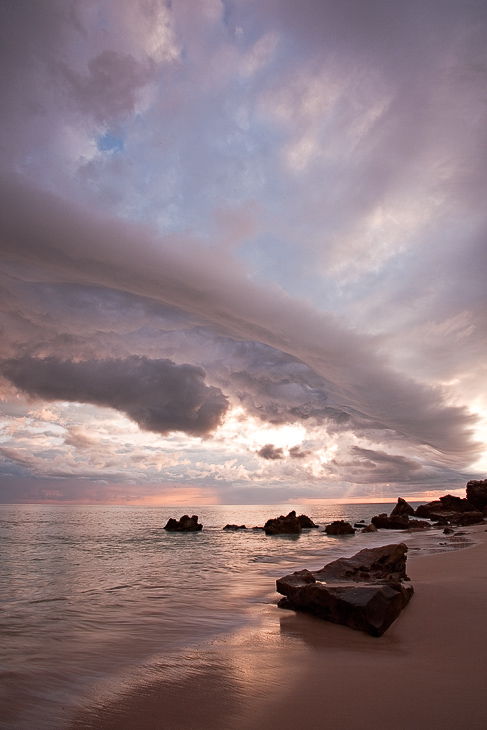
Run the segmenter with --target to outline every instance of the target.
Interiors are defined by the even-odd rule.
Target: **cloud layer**
[[[8,500],[25,497],[37,482],[69,499],[83,499],[97,483],[97,499],[152,498],[182,485],[224,501],[380,495],[462,487],[467,477],[483,475],[487,415],[485,357],[487,340],[486,237],[487,150],[485,145],[486,9],[481,0],[409,3],[347,0],[240,2],[50,0],[18,3],[8,0],[0,8],[0,87],[4,104],[0,129],[0,275],[3,468]]]

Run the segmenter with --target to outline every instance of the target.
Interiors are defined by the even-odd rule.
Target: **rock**
[[[228,524],[223,527],[223,530],[230,531],[246,530],[247,529],[245,525]]]
[[[409,580],[405,572],[407,547],[404,542],[370,549],[363,549],[351,558],[341,558],[330,563],[321,570],[312,572],[304,570],[285,576],[276,582],[277,591],[286,597],[277,604],[283,608],[306,611],[331,622],[346,625],[352,628],[365,631],[373,636],[382,636],[409,601],[414,591],[411,585],[404,586],[403,581]]]
[[[303,529],[318,528],[318,525],[313,522],[307,515],[302,514],[297,517]]]
[[[378,515],[373,517],[371,521],[378,529],[408,529],[409,525],[409,518],[407,515],[389,516],[388,517],[386,513],[382,513]]]
[[[401,516],[405,515],[410,516],[414,516],[415,512],[414,508],[405,500],[401,497],[399,497],[396,505],[391,512],[390,517]]]
[[[409,529],[431,529],[431,524],[423,520],[418,520],[412,519],[414,520],[409,520],[409,524],[408,522]]]
[[[360,521],[353,524],[355,525],[352,525],[356,528],[362,528],[366,526],[366,524],[364,520],[362,520]]]
[[[286,517],[282,515],[277,518],[270,519],[265,523],[264,528],[266,535],[291,534],[297,534],[301,533],[302,529],[299,519],[296,517],[296,513],[293,509]]]
[[[472,480],[467,483],[466,488],[466,498],[476,509],[482,511],[487,508],[487,479],[482,480]]]
[[[437,500],[433,501],[423,505],[419,505],[415,512],[415,516],[435,520],[444,517],[450,520],[450,514],[475,511],[475,507],[466,499],[451,495],[446,495]]]
[[[416,509],[415,516],[427,518],[436,521],[436,526],[443,526],[450,523],[455,525],[464,526],[479,524],[484,521],[482,512],[478,510],[466,499],[451,495],[447,495],[437,500],[420,506]]]
[[[339,520],[333,522],[325,527],[326,534],[334,536],[337,535],[344,535],[355,534],[355,530],[350,523],[343,520]]]
[[[440,500],[436,500],[425,504],[419,505],[415,511],[415,516],[417,517],[431,519],[437,519],[442,516],[442,506]]]
[[[450,527],[445,527],[443,531],[443,534],[447,534],[446,535],[450,534],[454,534],[454,529]]]
[[[368,533],[377,532],[377,527],[373,524],[371,523],[367,525],[360,531],[363,533]]]
[[[449,519],[443,515],[441,516],[437,516],[433,525],[435,527],[439,527],[449,525]]]
[[[451,523],[457,526],[466,526],[484,523],[484,517],[482,512],[476,510],[465,512],[454,515],[450,520]]]
[[[175,518],[170,518],[164,528],[165,530],[170,531],[180,531],[189,532],[198,531],[202,530],[203,525],[198,522],[198,516],[194,515],[190,517],[187,515],[183,515],[178,522]]]
[[[455,496],[451,495],[446,495],[440,498],[440,502],[443,510],[447,511],[464,512],[468,512],[476,509],[475,508],[474,505],[469,502],[468,499]]]

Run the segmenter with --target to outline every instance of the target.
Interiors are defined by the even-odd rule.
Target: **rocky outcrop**
[[[164,529],[168,531],[181,532],[193,532],[202,530],[203,525],[198,522],[198,516],[194,515],[190,517],[187,515],[183,515],[179,521],[173,518],[170,518],[164,528]]]
[[[246,530],[247,529],[245,525],[228,524],[223,527],[223,530],[230,531]]]
[[[411,529],[415,530],[420,529],[431,529],[431,526],[432,527],[430,523],[423,520],[410,519],[408,523],[408,528]]]
[[[307,515],[303,514],[298,516],[297,518],[300,523],[302,528],[305,529],[312,529],[320,527],[312,521]]]
[[[405,571],[407,546],[402,543],[362,550],[351,558],[341,558],[330,563],[321,570],[312,572],[305,569],[283,577],[276,582],[277,591],[285,596],[279,603],[280,607],[309,612],[323,619],[359,630],[365,631],[373,636],[381,636],[395,620],[409,601],[414,591],[412,585],[404,585],[403,581],[409,581]]]
[[[393,529],[395,530],[408,529],[409,525],[409,519],[407,515],[400,515],[392,516],[394,515],[388,516],[385,512],[373,517],[371,521],[378,529]]]
[[[302,529],[301,523],[296,516],[296,512],[294,510],[285,516],[282,515],[277,518],[270,519],[265,523],[264,528],[266,535],[297,534],[301,533]]]
[[[333,522],[325,527],[325,531],[327,535],[335,536],[338,535],[348,535],[355,534],[355,530],[350,523],[343,520],[339,520]]]
[[[363,529],[361,529],[361,533],[370,533],[377,532],[377,527],[372,523],[369,524],[363,527]]]
[[[439,499],[419,506],[415,512],[415,516],[437,521],[440,524],[450,523],[463,526],[477,524],[483,522],[483,515],[469,500],[451,495],[445,495]]]
[[[390,516],[392,517],[401,516],[414,516],[415,512],[414,508],[405,500],[401,497],[399,497],[396,505],[393,509]]]
[[[479,511],[472,511],[468,512],[465,512],[455,515],[450,518],[450,523],[456,526],[462,526],[462,527],[479,524],[485,522],[483,513]]]
[[[487,479],[482,480],[472,480],[467,483],[466,488],[466,495],[468,502],[472,504],[475,508],[480,511],[487,509]]]

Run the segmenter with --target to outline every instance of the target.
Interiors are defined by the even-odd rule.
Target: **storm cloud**
[[[16,387],[30,396],[48,401],[72,401],[114,408],[126,414],[142,428],[163,434],[173,431],[180,431],[197,436],[204,436],[217,428],[228,407],[227,399],[218,388],[207,386],[204,382],[205,373],[202,369],[188,364],[176,365],[168,360],[150,360],[144,357],[131,357],[124,360],[109,360],[82,362],[63,361],[51,356],[43,359],[26,357],[0,362],[0,370]]]

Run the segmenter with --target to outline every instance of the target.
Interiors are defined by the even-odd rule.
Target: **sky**
[[[231,504],[279,504],[334,500],[426,499],[463,490],[468,479],[486,477],[487,397],[487,7],[484,0],[215,0],[2,0],[0,7],[0,287],[0,501],[4,503]]]

